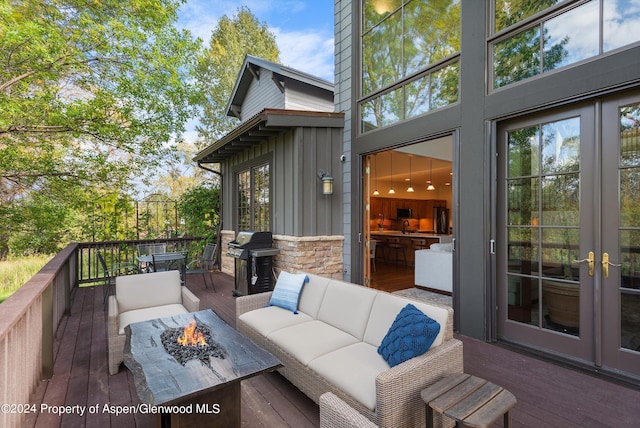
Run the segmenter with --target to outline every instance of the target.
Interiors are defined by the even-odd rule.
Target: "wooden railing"
[[[69,312],[71,291],[77,284],[77,274],[76,253],[78,244],[71,244],[58,254],[35,275],[0,306],[0,377],[2,381],[0,392],[0,405],[4,406],[0,411],[0,426],[6,427],[21,426],[32,393],[40,380],[50,378],[53,372],[54,348],[54,338],[61,320]]]
[[[0,427],[21,426],[27,410],[38,410],[30,408],[30,398],[39,382],[52,377],[54,360],[54,340],[59,325],[64,316],[69,314],[74,288],[83,283],[95,283],[103,279],[104,271],[98,267],[96,251],[102,251],[109,264],[125,262],[136,262],[138,243],[150,243],[154,241],[116,241],[112,242],[73,243],[60,252],[26,283],[0,305],[0,380],[0,407]],[[199,248],[200,238],[177,238],[163,240],[172,250],[194,252]]]

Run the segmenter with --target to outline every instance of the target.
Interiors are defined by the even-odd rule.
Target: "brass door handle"
[[[587,262],[588,264],[588,272],[589,276],[593,276],[594,274],[594,259],[595,261],[594,252],[590,251],[587,258],[578,260],[573,260],[574,263],[578,263]]]
[[[602,256],[602,261],[603,273],[605,278],[608,278],[609,274],[609,266],[619,267],[622,265],[620,264],[613,263],[609,261],[609,254],[605,252]]]

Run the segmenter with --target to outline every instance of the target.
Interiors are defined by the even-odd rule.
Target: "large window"
[[[450,104],[458,100],[459,63],[457,58],[460,48],[460,0],[362,0],[362,98],[360,103],[361,121],[361,133],[392,124]]]
[[[237,198],[238,230],[243,231],[270,231],[270,182],[269,163],[263,163],[242,171],[237,174]]]
[[[521,0],[494,0],[494,18],[493,22],[494,34],[505,31],[491,42],[493,61],[492,85],[494,89],[579,62],[608,52],[615,49],[640,41],[640,33],[634,30],[640,25],[640,2],[636,0],[601,0],[577,1],[541,0],[525,2],[525,8]]]

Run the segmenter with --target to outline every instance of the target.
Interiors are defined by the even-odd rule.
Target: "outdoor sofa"
[[[236,301],[236,328],[276,356],[285,366],[278,370],[305,394],[319,404],[321,394],[331,392],[360,414],[380,427],[425,427],[425,405],[420,396],[421,390],[450,374],[463,372],[463,347],[461,342],[453,337],[453,310],[449,307],[417,301],[338,280],[307,274],[308,282],[302,287],[296,312],[269,304],[274,291],[238,297]],[[391,367],[377,350],[399,313],[409,303],[440,324],[440,330],[427,352]],[[442,420],[438,419],[435,426],[442,426]]]
[[[126,336],[124,330],[127,325],[137,322],[198,311],[200,303],[199,299],[189,290],[181,285],[180,272],[176,270],[121,276],[116,277],[115,294],[109,297],[107,325],[108,343],[108,355],[109,371],[111,375],[118,373],[120,365],[123,361]]]

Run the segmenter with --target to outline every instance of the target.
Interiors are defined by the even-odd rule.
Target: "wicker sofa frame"
[[[376,409],[372,411],[315,372],[304,365],[280,347],[243,323],[238,317],[246,312],[265,307],[269,302],[272,292],[267,292],[236,298],[236,328],[245,335],[280,359],[283,365],[279,372],[316,403],[320,404],[320,396],[327,392],[332,392],[349,406],[379,427],[425,427],[425,405],[420,396],[421,390],[450,374],[463,372],[463,343],[453,337],[453,308],[446,307],[448,314],[443,343],[424,354],[407,361],[379,374],[376,379]],[[451,419],[445,422],[438,414],[434,426],[452,426]],[[433,306],[444,307],[434,303]]]

